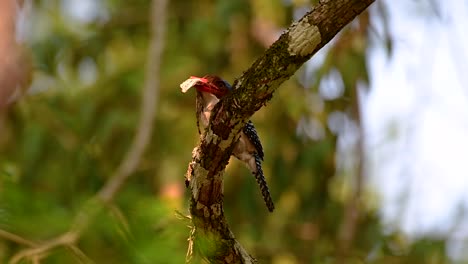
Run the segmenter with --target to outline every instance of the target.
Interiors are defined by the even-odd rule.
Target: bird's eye
[[[220,81],[216,81],[216,86],[221,88],[225,86],[224,82]]]

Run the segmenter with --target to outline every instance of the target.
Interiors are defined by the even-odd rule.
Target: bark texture
[[[242,247],[228,227],[223,210],[223,174],[232,152],[233,144],[237,139],[240,131],[249,118],[272,98],[272,94],[282,83],[293,75],[300,66],[308,60],[321,48],[326,44],[347,24],[370,5],[375,0],[322,0],[317,6],[298,21],[292,24],[270,48],[239,78],[233,84],[234,92],[220,101],[213,110],[209,126],[202,135],[200,143],[193,151],[192,161],[189,166],[185,181],[191,192],[190,207],[193,227],[189,241],[188,262],[192,259],[193,252],[197,252],[211,263],[256,263],[255,259]]]

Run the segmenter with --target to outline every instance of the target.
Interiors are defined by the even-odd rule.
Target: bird
[[[254,176],[262,194],[264,201],[269,211],[272,213],[275,207],[262,169],[262,162],[264,158],[264,152],[260,139],[253,123],[249,120],[244,126],[236,143],[231,154],[244,163]],[[213,75],[206,75],[203,77],[198,77],[192,76],[180,85],[183,93],[187,92],[190,88],[195,87],[197,92],[196,101],[196,112],[198,132],[200,133],[208,127],[212,111],[216,104],[224,97],[232,92],[232,87],[228,82],[217,76]]]

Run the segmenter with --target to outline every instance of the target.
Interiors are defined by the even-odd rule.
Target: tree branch
[[[167,0],[154,0],[152,4],[151,15],[151,37],[148,58],[146,67],[144,87],[142,95],[141,115],[137,131],[130,149],[125,158],[109,181],[106,184],[98,193],[99,198],[106,202],[112,200],[115,195],[129,176],[134,172],[149,142],[153,128],[154,120],[156,113],[160,75],[160,67],[163,48],[164,44],[166,12]]]
[[[322,0],[317,6],[298,21],[292,24],[284,34],[238,79],[234,83],[234,92],[220,101],[216,106],[211,116],[210,124],[202,136],[199,146],[194,149],[191,162],[187,172],[187,183],[191,191],[190,210],[192,217],[193,229],[191,234],[189,247],[193,246],[195,250],[212,263],[254,263],[255,261],[237,241],[227,225],[223,210],[223,196],[222,187],[224,170],[229,160],[233,147],[233,142],[236,142],[240,130],[251,116],[271,99],[274,91],[321,48],[326,44],[347,24],[370,5],[375,0]],[[192,257],[189,250],[188,261]]]
[[[4,230],[0,229],[0,237],[14,242],[18,244],[27,246],[32,247],[33,247],[37,246],[37,243],[24,238],[20,236],[9,232]]]
[[[356,162],[352,176],[351,174],[352,179],[350,183],[351,191],[350,197],[345,205],[342,222],[339,228],[338,237],[338,259],[343,263],[349,256],[349,251],[351,247],[357,231],[360,218],[362,213],[361,202],[361,197],[363,192],[365,175],[365,162],[364,139],[364,135],[361,112],[361,105],[357,91],[358,87],[353,87],[355,92],[353,96],[354,120],[358,128],[358,138],[353,151],[355,152]]]

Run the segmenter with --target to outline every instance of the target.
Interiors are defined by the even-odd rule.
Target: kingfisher
[[[211,75],[207,75],[203,77],[198,77],[192,76],[180,85],[182,92],[186,92],[194,86],[197,92],[196,101],[196,109],[197,125],[199,134],[206,129],[209,123],[211,113],[215,105],[225,96],[232,92],[232,86],[226,81],[217,76]],[[262,164],[264,156],[263,148],[256,130],[250,119],[244,126],[241,132],[238,140],[235,144],[232,155],[243,162],[249,169],[256,179],[263,197],[265,203],[269,211],[273,213],[274,206],[266,180],[263,173]]]

